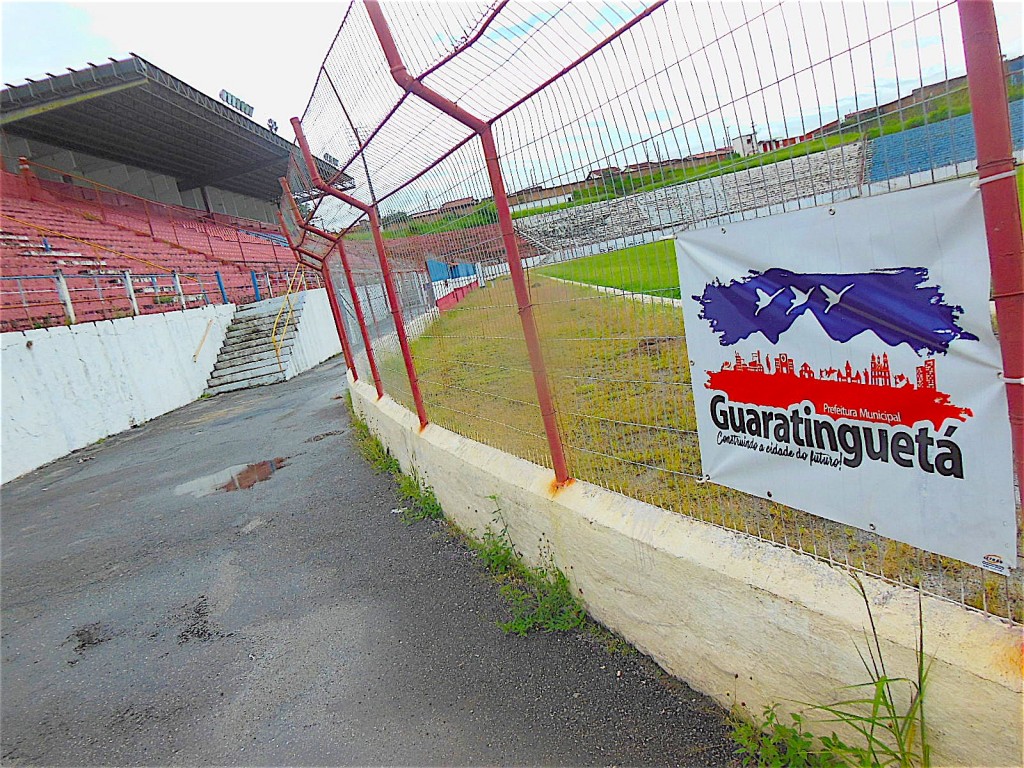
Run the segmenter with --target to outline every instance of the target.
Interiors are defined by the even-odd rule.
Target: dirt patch
[[[230,636],[221,631],[209,618],[211,611],[208,599],[205,595],[200,595],[198,598],[184,605],[175,613],[173,618],[179,623],[184,625],[177,637],[178,644],[182,645],[191,641],[205,641]]]
[[[308,438],[303,442],[310,443],[318,442],[328,437],[345,435],[349,431],[347,430],[334,430],[326,432]]]
[[[73,650],[80,658],[89,649],[114,638],[118,633],[109,625],[99,622],[85,625],[74,630],[63,643],[75,643]],[[76,658],[68,661],[70,665],[76,664],[80,659]]]
[[[681,342],[682,338],[675,336],[648,336],[638,339],[635,352],[638,354],[655,355],[662,351],[664,347]]]

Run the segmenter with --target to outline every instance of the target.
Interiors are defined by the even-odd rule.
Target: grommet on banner
[[[977,179],[970,184],[974,188],[979,188],[983,185],[992,182],[1016,176],[1017,170],[1013,170],[987,177],[984,179]]]

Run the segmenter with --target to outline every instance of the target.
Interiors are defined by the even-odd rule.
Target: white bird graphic
[[[772,301],[785,290],[785,288],[781,288],[773,294],[769,294],[761,288],[756,288],[757,299],[756,306],[757,307],[754,314],[755,317],[764,309],[771,304]]]
[[[808,301],[810,296],[814,289],[813,285],[806,293],[793,286],[790,286],[790,290],[792,290],[794,297],[789,308],[785,314],[789,315],[796,309],[805,305]]]
[[[839,304],[843,296],[849,289],[853,287],[853,284],[850,284],[837,293],[824,285],[820,286],[825,295],[827,304],[824,313],[826,314],[835,306]]]

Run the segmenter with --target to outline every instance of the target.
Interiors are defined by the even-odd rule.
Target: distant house
[[[641,175],[647,175],[661,171],[664,167],[664,163],[653,161],[645,161],[628,165],[623,168],[623,174],[634,176]]]
[[[573,182],[550,187],[545,187],[538,185],[519,190],[508,196],[508,203],[513,212],[526,209],[537,208],[570,200],[573,192],[579,187],[579,182]]]
[[[410,218],[412,222],[419,223],[428,223],[436,221],[443,215],[439,210],[429,210],[413,213],[411,214]]]
[[[785,147],[792,146],[807,140],[808,134],[803,136],[789,137],[782,139],[771,139],[758,141],[758,151],[762,153],[770,152]]]
[[[734,153],[744,157],[754,154],[757,150],[756,139],[755,134],[740,134],[732,139],[732,150]]]
[[[732,139],[732,148],[735,153],[745,157],[755,154],[772,152],[781,148],[795,145],[814,136],[813,131],[804,135],[775,139],[758,140],[755,134],[742,134]],[[817,129],[820,133],[825,127]]]
[[[619,178],[623,175],[623,171],[617,167],[606,167],[592,170],[586,178],[586,181],[592,181],[603,182],[612,181]]]
[[[466,197],[444,203],[439,207],[438,211],[440,215],[457,215],[471,212],[479,202],[473,197]]]
[[[733,150],[730,146],[726,148],[720,148],[692,155],[684,160],[696,161],[700,164],[721,160],[728,159],[733,155]]]

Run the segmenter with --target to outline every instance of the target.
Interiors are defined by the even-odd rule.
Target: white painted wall
[[[467,285],[480,283],[477,275],[463,277],[450,278],[432,282],[432,288],[434,292],[435,301],[439,300],[454,292],[454,291]]]
[[[301,316],[284,378],[289,379],[311,368],[340,353],[342,349],[325,288],[321,288],[304,292]]]
[[[447,515],[467,531],[506,526],[518,550],[535,565],[543,562],[541,547],[546,544],[593,616],[654,658],[664,668],[729,708],[736,706],[759,715],[762,707],[778,702],[783,712],[801,708],[795,702],[830,703],[852,695],[844,686],[866,682],[857,648],[864,651],[867,614],[848,574],[808,556],[638,501],[582,481],[554,490],[552,471],[430,424],[422,431],[414,415],[387,396],[378,401],[370,384],[349,381],[354,407],[402,466],[432,486]],[[932,659],[926,705],[933,766],[1020,766],[1024,743],[1021,628],[927,595],[923,600],[926,652]],[[913,590],[864,576],[889,675],[914,675],[917,595]],[[833,725],[817,726],[827,734]]]
[[[0,481],[4,483],[64,455],[196,400],[203,393],[236,306],[219,305],[181,311],[2,334],[0,341],[0,369],[2,373],[2,436],[0,440]]]

